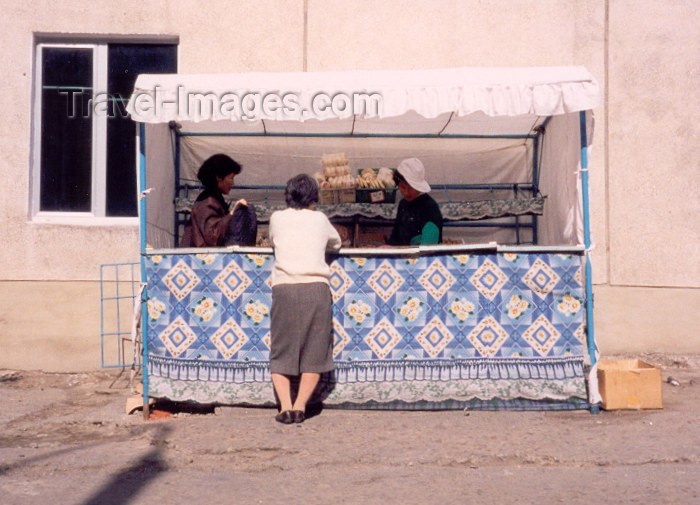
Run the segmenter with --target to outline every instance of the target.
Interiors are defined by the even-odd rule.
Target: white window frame
[[[138,226],[139,220],[138,216],[128,217],[106,217],[107,114],[92,114],[91,193],[91,208],[90,212],[40,211],[41,169],[41,138],[43,67],[43,48],[87,48],[93,50],[93,94],[101,92],[106,94],[108,87],[108,43],[77,43],[41,42],[36,44],[35,51],[33,136],[30,206],[30,215],[32,222],[43,223],[97,225],[127,225]],[[138,155],[134,153],[138,173]]]

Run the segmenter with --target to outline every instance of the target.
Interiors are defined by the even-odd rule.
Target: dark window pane
[[[110,44],[108,63],[108,92],[111,100],[110,115],[107,124],[107,168],[106,181],[107,185],[106,206],[106,216],[137,216],[136,180],[135,122],[125,116],[126,102],[132,91],[137,76],[142,73],[177,73],[177,45],[144,45]]]
[[[137,200],[136,196],[137,188],[135,138],[136,133],[135,124],[130,118],[117,116],[108,118],[107,135],[107,177],[106,181],[107,189],[106,216],[137,216]]]
[[[59,86],[66,87],[71,86],[92,88],[92,71],[93,67],[92,56],[92,49],[88,48],[43,48],[42,86]]]
[[[108,91],[113,95],[118,94],[125,98],[130,97],[137,75],[144,73],[156,74],[169,73],[175,73],[177,69],[177,46],[156,44],[148,45],[120,44],[109,44],[108,69]]]
[[[71,48],[44,48],[42,65],[41,158],[40,191],[40,211],[91,211],[92,120],[88,112],[92,74],[92,50]],[[86,93],[81,93],[81,88],[85,88]]]

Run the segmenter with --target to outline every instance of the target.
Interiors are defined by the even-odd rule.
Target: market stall
[[[590,111],[600,100],[595,79],[584,68],[471,68],[423,71],[207,75],[141,75],[128,106],[133,118],[140,122],[142,274],[146,287],[144,318],[144,395],[205,402],[266,404],[274,401],[268,369],[271,248],[177,249],[178,212],[186,211],[180,192],[204,158],[219,151],[229,154],[245,166],[235,196],[248,195],[263,217],[280,203],[279,186],[295,173],[315,171],[323,153],[343,151],[356,168],[394,166],[403,157],[416,156],[422,160],[440,206],[455,209],[454,225],[445,234],[452,244],[399,249],[345,248],[331,261],[332,279],[335,371],[323,379],[320,397],[328,405],[398,408],[581,408],[597,388],[586,383],[585,364],[594,362],[588,226],[586,149],[593,132]],[[251,121],[232,118],[216,108],[183,108],[182,97],[207,92],[212,96],[293,93],[305,104],[321,91],[331,96],[365,93],[381,96],[382,106],[377,111],[341,113],[326,119],[270,113]],[[324,208],[328,214],[391,218],[391,204]],[[160,106],[138,107],[145,96]],[[480,227],[467,226],[486,217],[493,220]],[[469,218],[476,207],[482,214]]]

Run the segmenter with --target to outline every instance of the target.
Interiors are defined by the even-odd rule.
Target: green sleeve
[[[414,236],[411,240],[411,245],[427,245],[438,244],[439,240],[439,229],[436,224],[429,220],[424,226],[420,235]]]

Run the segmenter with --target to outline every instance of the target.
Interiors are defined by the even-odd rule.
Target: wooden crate
[[[356,191],[356,199],[358,203],[395,203],[396,193],[396,189],[376,189],[358,188]]]
[[[319,203],[323,205],[332,205],[336,203],[335,198],[335,191],[328,189],[319,189]]]
[[[355,203],[356,201],[355,188],[346,188],[342,189],[335,190],[337,193],[337,199],[336,203]]]
[[[603,401],[602,407],[607,410],[632,409],[662,409],[661,370],[643,361],[636,359],[622,359],[620,360],[601,360],[598,365],[598,377],[600,393]]]
[[[379,188],[357,188],[356,193],[356,201],[359,203],[395,203],[397,187],[388,188],[381,187]],[[357,169],[357,175],[360,176],[364,169]],[[380,170],[377,168],[371,168],[376,173]],[[391,170],[396,170],[392,168]]]
[[[323,205],[331,205],[343,203],[355,203],[355,188],[346,188],[342,189],[319,189],[319,203]]]

